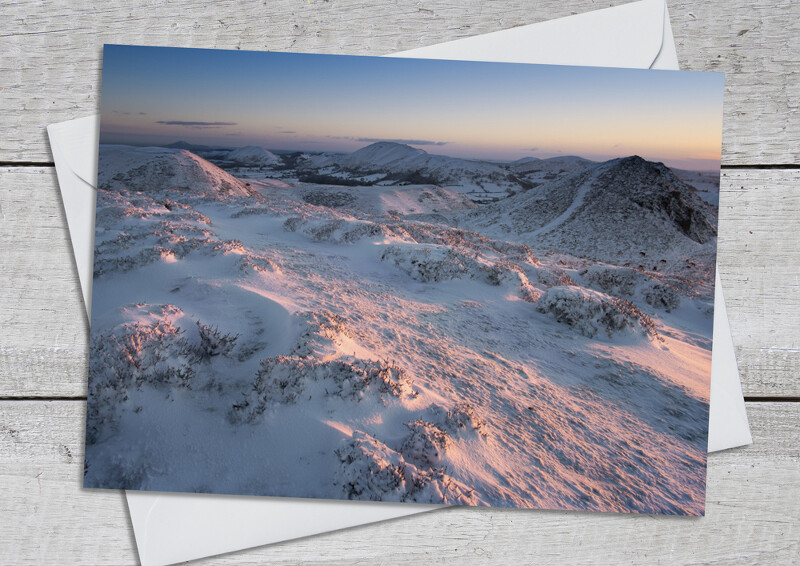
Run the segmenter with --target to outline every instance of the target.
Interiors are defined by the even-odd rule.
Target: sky
[[[724,74],[718,73],[643,70],[327,55],[106,45],[104,49],[101,103],[101,142],[137,145],[164,145],[180,140],[198,144],[232,147],[256,145],[275,150],[351,152],[376,141],[400,141],[436,154],[470,158],[512,160],[530,156],[543,158],[562,155],[577,155],[598,161],[634,154],[675,167],[699,170],[719,169],[721,147]]]

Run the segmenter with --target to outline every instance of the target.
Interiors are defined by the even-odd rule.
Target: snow
[[[434,185],[407,185],[401,188],[380,186],[350,186],[297,183],[291,187],[284,183],[280,185],[271,180],[262,181],[252,181],[252,186],[260,189],[261,194],[267,196],[275,196],[291,194],[292,198],[298,199],[310,204],[321,205],[337,209],[344,208],[379,216],[390,215],[427,214],[447,211],[475,209],[476,205],[468,198],[456,191]],[[289,188],[291,191],[272,191],[267,187]]]
[[[460,192],[434,182],[386,186],[348,186],[290,181],[293,170],[280,177],[242,181],[185,150],[102,146],[97,216],[85,485],[91,487],[696,515],[703,513],[711,344],[715,212],[663,167],[634,159],[591,165],[497,202],[478,206]],[[373,157],[388,164],[427,158],[425,152],[378,146]],[[612,200],[629,212],[616,223],[604,222],[603,210]],[[664,203],[656,196],[676,192]]]
[[[691,171],[687,170],[673,169],[674,173],[682,180],[695,188],[700,196],[716,209],[718,209],[719,203],[720,171]]]
[[[551,314],[557,322],[565,324],[575,329],[583,335],[592,338],[603,332],[610,338],[616,333],[635,332],[644,335],[658,335],[652,320],[628,301],[595,291],[574,286],[551,287],[536,301],[537,309],[541,312]]]
[[[312,155],[301,161],[299,166],[301,170],[335,176],[345,179],[357,179],[362,182],[373,178],[385,185],[389,180],[395,184],[434,184],[447,187],[466,194],[474,200],[487,200],[507,195],[521,187],[504,165],[485,161],[464,159],[432,154],[405,144],[390,142],[376,142],[349,154],[335,154],[327,153]]]
[[[185,149],[173,149],[153,147],[139,147],[103,145],[100,152],[98,167],[98,185],[104,189],[113,190],[121,189],[148,192],[154,192],[172,189],[179,189],[194,196],[199,188],[201,196],[240,197],[249,196],[254,193],[241,181],[210,163]]]
[[[717,212],[699,196],[694,188],[680,180],[674,173],[662,164],[650,162],[636,156],[632,156],[593,165],[527,191],[463,214],[458,220],[458,225],[500,237],[513,238],[533,247],[540,247],[629,267],[652,271],[687,274],[703,270],[702,279],[707,280],[709,271],[715,267]],[[587,237],[587,226],[591,229],[592,237]]]
[[[274,165],[283,162],[280,158],[264,148],[257,146],[247,146],[232,150],[226,155],[226,159],[237,165],[249,167],[257,167]]]
[[[413,161],[426,155],[425,151],[404,144],[389,142],[377,142],[358,150],[342,159],[339,163],[343,167],[355,170],[369,168],[388,170],[396,166],[402,166],[409,161]]]
[[[539,158],[533,157],[525,157],[514,161],[510,164],[513,166],[520,166],[525,165],[531,163],[535,163],[541,161]]]

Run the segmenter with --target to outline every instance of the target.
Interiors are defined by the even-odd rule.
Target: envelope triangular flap
[[[466,59],[478,61],[530,62],[531,54],[536,54],[536,62],[540,64],[593,66],[607,67],[612,60],[614,67],[649,68],[658,56],[662,46],[666,12],[664,0],[643,0],[629,4],[575,15],[565,18],[532,24],[536,26],[536,33],[532,33],[524,26],[407,51],[387,56],[396,56],[435,59]],[[570,33],[585,40],[564,46],[563,36],[565,24],[570,25]]]
[[[97,151],[99,135],[99,116],[94,115],[81,118],[70,121],[48,126],[48,130],[51,134],[51,140],[54,136],[61,141],[61,150],[65,152],[65,157],[73,173],[90,186],[95,187],[97,180]]]
[[[142,566],[161,566],[238,550],[259,544],[268,544],[341,529],[444,508],[444,505],[356,501],[322,501],[311,499],[214,495],[210,494],[127,492],[129,509],[134,524],[138,554]],[[209,517],[209,507],[213,505],[213,517]]]
[[[91,294],[93,279],[93,244],[92,235],[94,231],[96,194],[95,187],[97,177],[99,116],[91,116],[50,125],[47,129],[53,155],[71,238],[87,316],[91,315]]]

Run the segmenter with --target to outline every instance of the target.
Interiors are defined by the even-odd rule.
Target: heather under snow
[[[383,141],[350,153],[274,153],[262,148],[145,148],[101,145],[97,207],[85,483],[86,487],[698,515],[703,513],[717,216],[712,178],[679,172],[635,156],[599,163],[575,157],[494,162],[453,158]]]

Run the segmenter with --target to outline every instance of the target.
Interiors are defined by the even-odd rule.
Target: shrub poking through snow
[[[396,452],[374,437],[360,431],[355,431],[352,438],[346,441],[342,447],[336,449],[335,453],[341,464],[336,479],[347,499],[356,500],[389,501],[403,501],[407,492],[406,482],[411,479],[408,467],[402,455]]]
[[[437,406],[434,410],[439,416],[440,427],[453,437],[457,438],[472,435],[477,435],[485,438],[488,433],[487,423],[481,416],[477,414],[473,406],[468,403],[459,403],[450,410],[445,410]]]
[[[474,432],[483,437],[487,437],[487,428],[486,421],[481,418],[470,404],[466,403],[461,403],[447,412],[444,424],[446,429],[452,434],[457,436],[461,436],[467,432]]]
[[[681,295],[689,295],[673,283],[675,278],[631,268],[598,265],[582,270],[580,274],[590,286],[612,295],[634,298],[640,295],[649,306],[670,312],[674,309],[679,307],[681,302]]]
[[[679,293],[670,285],[652,282],[642,290],[645,301],[651,306],[655,308],[659,308],[669,312],[679,307],[681,302]]]
[[[196,371],[192,367],[196,360],[196,352],[188,345],[183,331],[168,321],[159,320],[151,324],[134,323],[123,327],[122,331],[96,337],[92,341],[89,368],[89,385],[88,394],[90,399],[87,410],[87,442],[94,443],[103,435],[115,430],[120,404],[127,400],[129,390],[140,388],[144,384],[160,387],[190,388]]]
[[[652,320],[629,301],[575,286],[563,287],[549,288],[537,302],[537,308],[540,312],[549,314],[558,322],[573,328],[586,337],[592,338],[602,331],[610,337],[617,333],[638,331],[647,335],[659,336]]]
[[[561,286],[572,286],[576,284],[569,275],[563,269],[556,267],[540,267],[535,270],[536,282],[546,288]]]
[[[425,466],[438,465],[447,448],[452,444],[452,440],[448,433],[432,423],[420,419],[406,424],[410,431],[409,435],[402,444],[400,451],[409,461]]]
[[[523,282],[520,289],[520,293],[523,300],[530,303],[534,303],[540,298],[541,294],[536,288],[529,283]]]
[[[604,266],[599,265],[581,270],[580,274],[590,286],[603,291],[607,293],[619,296],[634,296],[637,284],[641,282],[644,277],[642,273],[630,268],[621,268],[614,266]]]
[[[291,232],[300,231],[305,234],[312,240],[318,242],[330,242],[342,244],[351,244],[366,239],[382,236],[392,235],[392,230],[382,223],[348,217],[344,218],[315,218],[311,219],[298,217],[290,217],[283,224],[285,230]]]
[[[493,286],[500,286],[507,282],[521,286],[523,299],[531,294],[524,291],[531,286],[522,267],[514,262],[498,257],[483,255],[478,251],[463,247],[452,247],[448,245],[414,244],[393,244],[385,247],[381,254],[381,261],[389,261],[412,278],[422,282],[440,282],[455,279],[471,279],[478,280]]]
[[[267,272],[276,273],[281,273],[281,270],[277,263],[268,257],[261,255],[257,255],[253,253],[246,253],[237,258],[237,267],[242,274],[247,274]]]
[[[404,371],[392,362],[355,359],[343,359],[322,361],[294,356],[275,356],[261,361],[261,367],[256,374],[252,388],[241,402],[234,404],[229,414],[230,420],[235,423],[243,422],[256,423],[271,404],[294,404],[301,395],[335,397],[359,402],[369,394],[386,404],[389,397],[416,396]]]
[[[225,355],[230,355],[236,345],[236,341],[239,335],[235,335],[227,333],[222,333],[218,328],[209,326],[197,321],[197,325],[199,333],[200,341],[197,351],[200,360],[207,361],[214,356]]]
[[[491,269],[492,265],[480,265],[475,257],[470,257],[463,253],[458,252],[449,246],[420,244],[411,245],[391,245],[386,247],[381,254],[381,261],[390,261],[413,279],[423,282],[438,282],[461,278],[477,278],[480,268]],[[500,274],[492,273],[487,273],[488,277],[498,278]]]
[[[340,486],[343,497],[352,500],[386,501],[428,503],[458,503],[475,505],[477,501],[472,491],[450,477],[443,468],[418,467],[374,437],[361,431],[355,431],[352,437],[344,441],[343,445],[334,451],[340,462],[335,481]]]
[[[465,402],[456,404],[453,408],[447,409],[437,404],[430,406],[427,411],[429,415],[428,420],[437,428],[447,434],[449,438],[455,439],[480,436],[484,438],[488,437],[488,426],[486,422],[475,410],[471,404]]]
[[[199,339],[189,340],[185,331],[172,321],[183,316],[183,311],[172,305],[156,305],[136,304],[123,309],[141,319],[134,322],[121,324],[109,333],[93,337],[91,347],[92,354],[89,364],[89,396],[91,400],[87,409],[87,440],[90,444],[115,429],[119,413],[130,391],[140,389],[145,385],[165,390],[202,388],[209,383],[208,379],[212,374],[207,371],[198,375],[200,361],[207,361],[216,356],[230,356],[238,336],[220,332],[217,328],[198,322]]]
[[[327,354],[332,353],[336,350],[336,346],[341,346],[345,338],[353,338],[353,333],[342,316],[327,310],[301,312],[297,314],[302,320],[302,331],[291,354],[303,358],[314,356],[322,357]]]
[[[177,202],[168,198],[158,199],[154,196],[142,193],[112,192],[99,189],[97,203],[97,239],[95,249],[94,278],[118,272],[126,272],[162,260],[171,261],[183,259],[190,254],[209,257],[229,253],[242,253],[246,251],[239,240],[220,240],[211,227],[210,219],[187,204]]]

